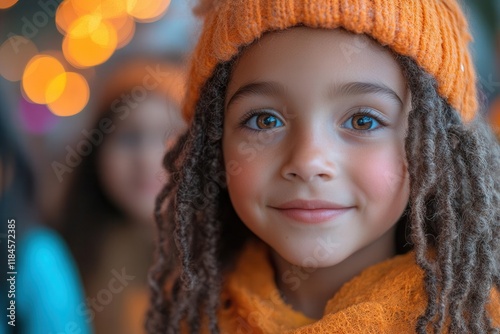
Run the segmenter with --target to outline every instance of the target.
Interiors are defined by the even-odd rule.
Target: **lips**
[[[316,200],[295,200],[271,207],[276,210],[281,214],[291,219],[301,223],[310,224],[317,224],[332,220],[352,209],[352,206],[347,206],[328,201]]]

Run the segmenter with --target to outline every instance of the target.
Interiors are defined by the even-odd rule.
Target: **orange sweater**
[[[310,319],[301,313],[294,310],[281,299],[274,280],[274,273],[269,260],[267,248],[261,244],[249,243],[242,253],[234,271],[226,279],[221,298],[222,307],[219,313],[219,325],[222,333],[244,333],[261,334],[285,333],[294,334],[333,333],[414,333],[417,318],[425,309],[427,298],[423,285],[423,271],[416,265],[413,252],[395,257],[366,269],[362,273],[345,284],[326,305],[324,316],[319,320]],[[494,301],[489,309],[495,325],[500,327],[500,296],[497,292],[491,294]]]

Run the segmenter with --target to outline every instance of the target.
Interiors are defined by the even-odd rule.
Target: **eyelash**
[[[283,124],[284,122],[277,115],[265,109],[262,109],[258,110],[252,110],[247,113],[242,117],[240,122],[239,123],[239,127],[245,130],[251,131],[254,132],[259,132],[264,130],[259,130],[253,129],[249,127],[246,125],[250,119],[251,119],[255,116],[266,115],[270,115],[279,119]]]
[[[382,127],[387,127],[388,123],[380,118],[378,114],[369,108],[357,108],[357,112],[350,116],[346,122],[355,116],[368,116],[374,119],[378,124],[379,122],[379,127],[371,130],[346,129],[354,131],[359,134],[359,133],[364,134],[378,130]],[[259,132],[264,130],[258,130],[250,128],[246,125],[251,118],[255,116],[259,116],[265,114],[271,115],[274,117],[281,118],[271,112],[262,109],[260,110],[252,110],[245,114],[241,119],[239,123],[239,128],[254,132]],[[347,127],[342,126],[343,129]]]
[[[376,131],[384,127],[388,126],[388,123],[386,121],[382,120],[380,116],[374,111],[370,108],[363,107],[361,108],[357,108],[357,112],[353,114],[348,118],[346,122],[350,120],[355,116],[367,116],[373,119],[378,123],[379,123],[379,127],[376,128],[371,130],[366,130],[350,129],[346,128],[346,129],[354,131],[357,133],[366,134]],[[344,126],[341,127],[345,128]]]

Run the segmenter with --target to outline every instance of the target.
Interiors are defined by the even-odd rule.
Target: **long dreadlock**
[[[442,332],[446,315],[450,316],[449,333],[484,333],[493,331],[485,306],[488,302],[492,286],[500,287],[500,271],[498,259],[500,242],[500,187],[499,168],[500,156],[499,147],[480,115],[468,125],[462,124],[459,115],[438,95],[436,81],[409,58],[401,57],[400,62],[406,75],[412,95],[412,109],[408,120],[409,132],[406,141],[406,153],[409,164],[410,183],[411,187],[410,204],[411,239],[415,249],[418,263],[425,271],[425,286],[429,299],[426,311],[418,320],[417,333],[426,333],[431,323],[435,332]],[[436,248],[436,257],[429,256],[429,247]]]
[[[405,147],[409,168],[411,190],[409,204],[408,222],[409,238],[416,252],[417,263],[425,271],[425,286],[428,296],[428,305],[423,315],[418,319],[416,331],[420,333],[441,332],[447,325],[449,333],[484,333],[495,332],[485,309],[492,287],[500,288],[500,271],[498,257],[500,253],[499,198],[500,190],[499,147],[481,118],[465,126],[456,111],[438,94],[435,80],[408,57],[397,56],[407,79],[412,95],[412,108],[408,120],[408,134],[405,140]],[[203,88],[190,129],[182,136],[175,147],[165,156],[164,165],[172,177],[156,201],[156,220],[159,232],[156,261],[150,272],[151,302],[146,325],[149,334],[179,333],[182,321],[191,334],[199,332],[204,318],[210,333],[218,333],[216,313],[224,267],[234,261],[232,257],[250,234],[233,210],[226,190],[221,145],[224,111],[224,98],[234,60],[219,64]]]

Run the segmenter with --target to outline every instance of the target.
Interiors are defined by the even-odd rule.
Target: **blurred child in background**
[[[92,147],[71,176],[71,183],[59,224],[75,256],[82,275],[86,292],[88,310],[87,317],[94,322],[96,333],[142,333],[148,298],[146,284],[147,271],[152,262],[154,222],[153,213],[155,198],[167,179],[162,169],[162,157],[184,126],[179,110],[184,88],[183,73],[180,67],[154,60],[137,60],[120,64],[104,85],[103,93],[97,108],[96,120],[75,145],[82,148],[85,140]]]
[[[20,137],[16,131],[3,102],[0,106],[0,197],[1,233],[0,246],[3,260],[0,280],[2,289],[1,307],[5,311],[9,306],[14,312],[7,310],[7,315],[15,315],[11,317],[3,318],[0,325],[0,333],[20,333],[25,334],[48,333],[75,333],[86,334],[91,333],[90,327],[84,316],[85,308],[82,289],[76,266],[65,243],[57,233],[37,223],[37,216],[33,201],[34,195],[34,178]],[[13,267],[8,266],[8,255],[14,260],[10,263]]]

